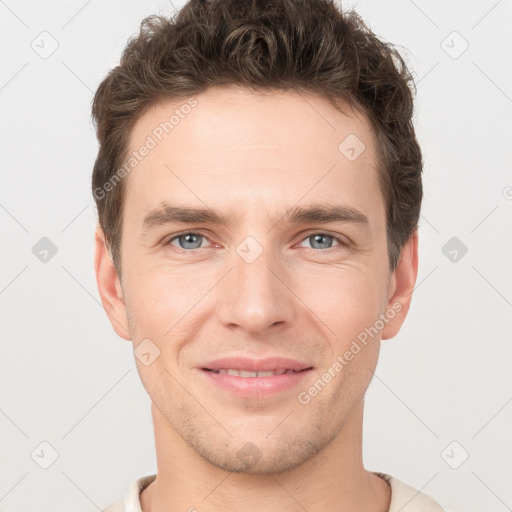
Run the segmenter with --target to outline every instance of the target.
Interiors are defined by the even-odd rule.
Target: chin
[[[196,452],[207,462],[221,470],[240,474],[255,475],[269,475],[289,472],[299,467],[320,452],[323,448],[329,444],[330,439],[301,435],[292,440],[288,437],[270,441],[264,439],[260,442],[239,442],[235,444],[231,438],[227,446],[222,447],[222,443],[204,445],[204,438],[197,443],[189,443]]]

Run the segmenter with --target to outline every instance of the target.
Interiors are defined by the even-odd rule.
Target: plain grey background
[[[1,152],[0,219],[1,227],[0,316],[2,334],[0,364],[0,511],[97,511],[123,496],[133,479],[156,471],[149,401],[136,371],[131,344],[115,336],[99,301],[93,269],[93,233],[97,217],[89,183],[98,145],[90,118],[90,103],[98,83],[117,62],[129,36],[137,31],[142,18],[152,13],[173,13],[170,2],[30,1],[0,0],[1,68],[0,72]],[[367,469],[387,472],[434,497],[449,510],[464,512],[501,512],[512,508],[512,384],[511,380],[512,246],[511,242],[512,196],[511,154],[512,68],[509,51],[512,46],[512,1],[373,1],[343,2],[344,9],[354,5],[377,35],[400,46],[418,81],[416,125],[425,160],[425,195],[420,226],[420,271],[408,320],[396,338],[383,342],[380,362],[367,395],[364,431],[364,458]],[[41,260],[41,246],[49,251]]]

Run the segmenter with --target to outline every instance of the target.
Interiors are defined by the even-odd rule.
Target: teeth
[[[258,372],[245,371],[241,370],[240,371],[234,370],[228,370],[228,375],[237,375],[243,377],[256,377],[258,376]]]
[[[245,377],[265,377],[277,375],[288,374],[294,373],[294,370],[281,370],[259,371],[258,372],[232,369],[214,369],[213,372],[219,374],[225,374],[234,376]]]

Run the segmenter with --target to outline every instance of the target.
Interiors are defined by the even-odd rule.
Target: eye
[[[178,248],[183,249],[187,249],[191,250],[198,249],[202,247],[202,241],[206,240],[205,236],[195,232],[184,232],[173,237],[166,242],[166,245],[172,245],[176,247],[172,242],[177,241],[179,245]]]
[[[314,233],[306,237],[302,243],[306,241],[310,241],[312,248],[324,250],[329,249],[333,247],[333,241],[336,241],[338,243],[334,247],[348,245],[339,237],[325,233]]]
[[[206,247],[202,243],[208,240],[204,235],[193,231],[189,231],[185,232],[179,233],[164,241],[163,245],[170,245],[179,249],[191,251]],[[346,247],[348,244],[340,237],[326,233],[316,232],[318,233],[312,233],[301,241],[302,245],[305,241],[309,241],[313,249],[317,249],[324,251],[338,247]],[[336,242],[335,246],[332,242]]]

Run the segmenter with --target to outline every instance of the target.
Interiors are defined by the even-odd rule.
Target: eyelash
[[[331,238],[336,241],[339,245],[325,249],[319,249],[315,252],[320,252],[327,253],[335,250],[349,247],[349,243],[340,237],[333,233],[326,231],[314,231],[307,234],[301,240],[301,242],[315,235],[325,235]],[[184,235],[190,234],[200,236],[208,240],[208,237],[201,233],[193,230],[187,230],[173,235],[169,238],[168,236],[161,244],[162,246],[167,247],[173,247],[183,252],[194,253],[202,249],[203,248],[191,249],[183,249],[178,247],[170,246],[170,242],[175,240]],[[311,249],[315,250],[314,248]]]

